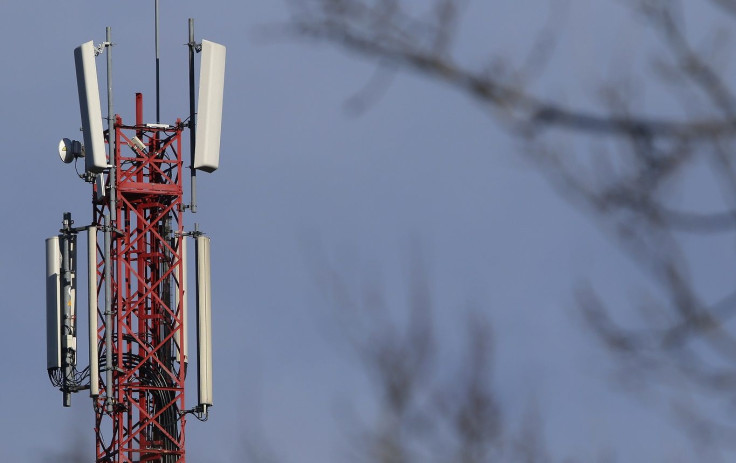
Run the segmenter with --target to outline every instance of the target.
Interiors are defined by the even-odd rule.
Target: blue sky
[[[364,276],[382,280],[388,300],[400,309],[405,305],[410,247],[419,242],[427,267],[441,340],[451,353],[461,337],[468,305],[481,308],[493,325],[497,344],[493,384],[513,429],[532,400],[538,402],[550,451],[557,462],[568,456],[584,461],[613,452],[622,461],[697,461],[696,455],[663,412],[665,404],[655,395],[625,395],[613,377],[613,364],[575,314],[572,287],[585,276],[611,301],[624,306],[647,282],[590,220],[560,198],[537,171],[518,156],[518,148],[477,103],[448,88],[409,73],[397,75],[383,97],[359,117],[345,111],[345,103],[368,82],[376,66],[330,46],[263,38],[258,28],[288,20],[287,10],[279,1],[205,2],[161,0],[162,120],[187,117],[187,18],[194,17],[196,35],[228,46],[220,171],[198,177],[199,212],[184,219],[190,229],[195,219],[212,238],[215,403],[209,423],[188,422],[188,452],[194,462],[235,462],[243,432],[268,441],[287,462],[346,461],[346,432],[340,409],[347,403],[369,418],[374,403],[364,372],[337,331],[335,313],[317,285],[308,243],[316,243],[359,292]],[[45,370],[44,239],[56,233],[64,211],[71,211],[78,224],[91,220],[90,189],[56,158],[59,138],[74,137],[80,124],[72,51],[84,41],[103,42],[105,26],[113,27],[115,111],[132,122],[135,91],[144,92],[146,120],[154,119],[153,2],[0,2],[0,29],[5,37],[0,92],[4,168],[0,170],[0,198],[6,246],[0,260],[5,332],[0,341],[2,351],[0,460],[29,461],[64,447],[80,433],[92,452],[92,409],[83,393],[74,397],[72,410],[61,408],[61,395],[49,385]],[[572,0],[552,63],[534,89],[584,107],[592,105],[598,80],[642,65],[652,39],[619,3]],[[526,52],[548,13],[548,1],[471,1],[457,54],[472,64],[495,52],[513,58]],[[732,263],[721,258],[706,279],[716,286],[730,283],[722,270]],[[655,89],[645,93],[649,112],[669,111],[668,105]],[[694,12],[696,26],[709,22],[708,13]]]

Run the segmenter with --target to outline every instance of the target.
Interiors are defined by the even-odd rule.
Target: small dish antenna
[[[58,147],[58,151],[60,158],[63,162],[67,164],[72,162],[76,158],[84,157],[84,149],[82,145],[79,141],[73,140],[68,139],[70,138],[63,138],[59,143]]]

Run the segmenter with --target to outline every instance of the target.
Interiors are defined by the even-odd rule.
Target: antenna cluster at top
[[[84,157],[86,178],[90,180],[111,167],[105,148],[105,138],[95,57],[113,44],[107,41],[95,46],[93,41],[89,41],[74,49],[76,73],[83,137],[83,143],[66,138],[62,139],[59,144],[59,156],[64,163],[70,163],[80,157]],[[223,45],[203,39],[201,44],[190,44],[193,50],[201,53],[198,105],[199,112],[195,123],[190,117],[190,129],[196,127],[196,145],[192,147],[192,171],[196,169],[212,173],[219,168],[219,160],[226,50]]]

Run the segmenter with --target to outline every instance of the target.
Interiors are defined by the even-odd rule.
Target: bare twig
[[[736,164],[732,159],[736,143],[736,94],[730,81],[691,40],[686,30],[688,21],[677,0],[631,0],[626,3],[642,13],[648,27],[657,32],[666,52],[657,56],[658,84],[671,84],[671,94],[686,110],[681,118],[646,115],[620,84],[607,86],[604,104],[598,111],[581,111],[554,98],[529,92],[524,85],[536,65],[543,66],[550,49],[531,53],[527,63],[516,68],[506,56],[494,56],[492,62],[502,63],[500,71],[463,63],[453,55],[453,37],[460,28],[460,2],[451,0],[436,0],[428,18],[410,7],[415,4],[403,0],[290,0],[292,16],[288,29],[291,34],[331,43],[373,60],[406,69],[448,86],[484,105],[523,147],[522,152],[570,202],[581,208],[611,237],[648,279],[655,291],[657,302],[645,304],[655,316],[643,316],[638,324],[618,322],[612,309],[590,288],[578,291],[578,303],[590,327],[627,368],[635,368],[653,382],[687,394],[692,388],[704,392],[699,400],[733,399],[732,387],[736,378],[736,330],[731,322],[736,311],[736,291],[729,287],[719,293],[704,290],[698,282],[710,277],[690,251],[692,234],[736,234]],[[690,193],[687,184],[698,166],[712,166],[712,182],[720,186],[721,204],[695,210],[679,207],[671,191]],[[391,354],[410,358],[422,355],[397,348],[406,337],[388,337]],[[735,0],[706,0],[732,15],[736,16]],[[587,158],[578,153],[582,137],[596,144]],[[405,370],[404,365],[383,362],[383,370]],[[708,431],[714,443],[729,433]],[[708,423],[708,416],[702,416],[697,423]],[[559,149],[562,136],[566,149]]]

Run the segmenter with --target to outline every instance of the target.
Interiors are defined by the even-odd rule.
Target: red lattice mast
[[[97,462],[184,462],[185,388],[186,362],[179,345],[184,336],[184,286],[176,283],[184,280],[182,248],[183,233],[182,218],[183,203],[181,138],[184,128],[180,120],[172,127],[155,124],[145,124],[142,119],[142,97],[138,93],[136,125],[125,125],[118,115],[114,127],[115,144],[114,163],[117,174],[115,181],[116,202],[114,211],[108,198],[94,206],[94,223],[104,228],[103,217],[108,214],[114,218],[112,234],[110,268],[113,326],[105,327],[104,303],[98,310],[99,317],[98,344],[105,347],[106,330],[110,328],[112,341],[112,395],[108,397],[105,381],[95,405]],[[98,261],[98,288],[105,287],[104,256],[100,250]],[[106,351],[100,358],[108,358]]]

